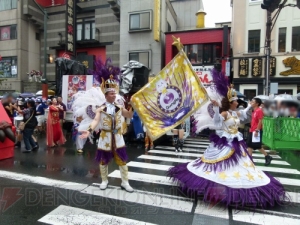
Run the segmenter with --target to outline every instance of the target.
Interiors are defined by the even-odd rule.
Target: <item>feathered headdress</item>
[[[99,58],[97,58],[94,63],[94,66],[95,70],[89,70],[88,73],[93,75],[94,79],[101,83],[103,80],[106,81],[111,78],[112,75],[113,77],[113,79],[117,82],[119,81],[120,69],[119,67],[116,67],[112,65],[112,61],[109,57],[105,62],[105,63]]]
[[[228,78],[227,78],[223,72],[219,72],[217,69],[213,69],[212,72],[212,77],[215,89],[219,95],[224,96],[222,97],[227,97],[229,101],[230,102],[238,99],[237,96],[237,94],[232,87],[230,87]]]

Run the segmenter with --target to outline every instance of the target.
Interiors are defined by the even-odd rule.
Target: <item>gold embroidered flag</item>
[[[152,141],[156,140],[170,130],[181,124],[200,107],[208,101],[208,95],[200,80],[194,70],[184,51],[179,39],[173,38],[174,42],[173,44],[178,48],[179,52],[166,67],[138,92],[132,96],[131,101],[132,106],[139,116],[146,128]]]

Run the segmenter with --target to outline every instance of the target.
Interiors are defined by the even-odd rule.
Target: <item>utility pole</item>
[[[42,97],[45,101],[48,97],[48,89],[47,72],[47,22],[48,16],[46,8],[44,8],[44,75],[42,81],[42,93],[43,95]]]
[[[268,96],[270,92],[270,66],[271,48],[271,38],[272,20],[272,13],[269,9],[267,12],[267,16],[266,33],[265,51],[266,55],[265,68],[265,95],[267,95]]]
[[[47,73],[47,26],[48,14],[46,8],[43,8],[34,0],[33,1],[44,15],[44,66],[43,71],[42,88],[42,93],[43,95],[42,97],[45,101],[48,97],[48,90]]]

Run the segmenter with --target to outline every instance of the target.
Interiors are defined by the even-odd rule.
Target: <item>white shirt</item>
[[[115,105],[108,102],[104,103],[106,104],[107,110],[106,112],[111,115],[114,115],[115,113],[115,107],[116,109]]]

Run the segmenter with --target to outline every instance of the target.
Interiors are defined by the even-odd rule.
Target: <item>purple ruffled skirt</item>
[[[98,163],[102,162],[105,166],[106,165],[114,158],[114,152],[112,151],[107,151],[99,149],[98,148],[95,159]],[[124,148],[120,148],[116,150],[115,149],[115,153],[125,164],[128,160],[128,156],[126,151],[126,147],[122,147]]]
[[[227,206],[242,207],[260,207],[264,208],[268,206],[274,206],[277,204],[281,204],[285,201],[290,201],[281,183],[270,175],[256,169],[251,158],[246,151],[246,145],[244,141],[239,141],[235,138],[229,143],[225,137],[220,137],[217,135],[211,135],[211,142],[221,151],[225,146],[232,148],[233,154],[223,160],[212,163],[203,162],[202,158],[190,163],[180,164],[172,168],[168,171],[168,175],[173,181],[179,185],[182,190],[194,196],[203,196],[203,201],[208,202],[222,203]]]

